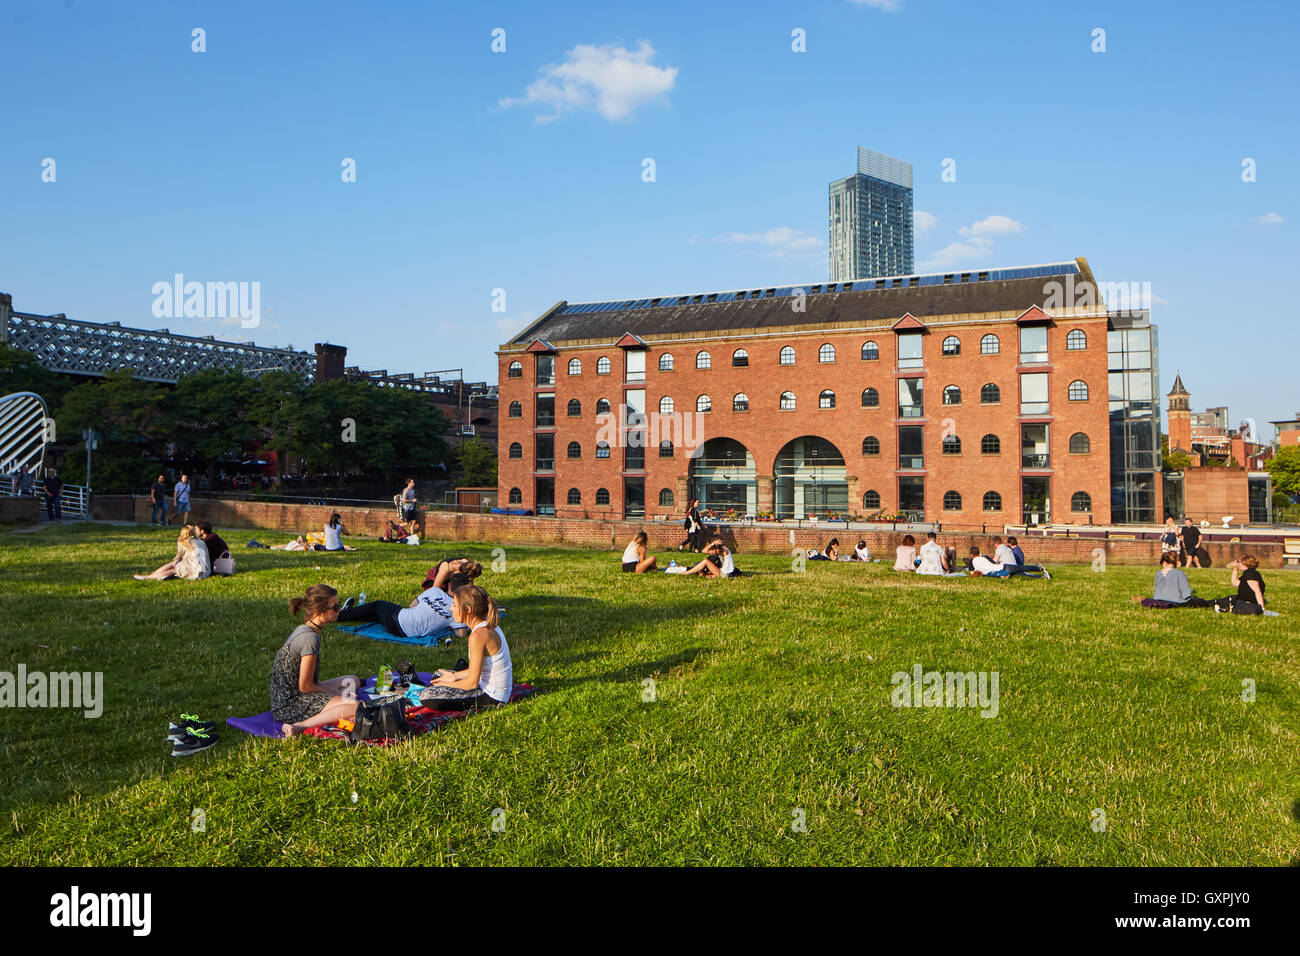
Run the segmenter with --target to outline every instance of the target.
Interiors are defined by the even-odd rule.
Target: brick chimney
[[[315,343],[315,350],[317,358],[315,377],[315,381],[323,381],[344,378],[344,372],[347,347],[338,345]]]

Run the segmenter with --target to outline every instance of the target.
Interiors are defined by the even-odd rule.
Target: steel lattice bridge
[[[211,368],[237,369],[249,374],[282,369],[310,379],[315,372],[316,357],[308,352],[221,341],[212,336],[196,337],[172,333],[166,329],[153,331],[123,327],[118,322],[103,324],[72,320],[61,314],[44,316],[14,311],[6,318],[4,339],[13,347],[34,353],[42,366],[52,371],[73,375],[101,377],[118,369],[131,369],[138,379],[173,384],[182,376]]]

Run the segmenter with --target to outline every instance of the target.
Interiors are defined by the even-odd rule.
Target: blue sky
[[[1296,381],[1297,171],[1297,4],[940,2],[678,3],[110,3],[6,1],[0,9],[5,78],[0,90],[0,290],[13,293],[17,310],[307,348],[323,340],[348,345],[350,364],[407,372],[463,366],[469,379],[495,380],[494,348],[557,301],[627,298],[826,279],[826,185],[853,171],[859,143],[914,163],[918,271],[1020,265],[1086,256],[1101,281],[1151,282],[1166,392],[1179,369],[1197,408],[1227,404],[1233,417],[1284,418],[1300,412]],[[213,319],[155,318],[153,285],[179,272],[188,280],[260,282],[261,327]],[[956,182],[940,181],[943,159],[956,160]],[[341,181],[344,159],[356,160],[356,182]],[[493,29],[505,29],[505,53],[492,52]],[[1255,160],[1256,182],[1241,181],[1245,158]],[[1094,29],[1105,29],[1105,53],[1092,52]],[[192,51],[194,28],[205,30],[206,52]],[[806,53],[791,50],[794,29],[805,31]],[[44,159],[55,160],[55,182],[42,182]],[[505,312],[493,311],[493,290],[505,289]],[[654,159],[654,182],[643,182],[643,159]]]

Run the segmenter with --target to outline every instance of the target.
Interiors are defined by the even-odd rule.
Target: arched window
[[[1069,332],[1067,336],[1067,350],[1081,350],[1087,348],[1087,335],[1082,329],[1074,329]]]
[[[576,358],[572,358],[568,364],[568,375],[580,375],[582,370],[582,365],[580,359]]]
[[[1085,433],[1079,432],[1071,435],[1069,442],[1069,454],[1090,454],[1090,437]]]
[[[873,510],[878,510],[881,505],[881,499],[879,493],[874,490],[869,490],[863,493],[863,505],[864,509]]]
[[[522,445],[518,442],[514,442],[509,445],[508,457],[511,459],[522,459]]]
[[[1084,401],[1088,400],[1088,387],[1086,383],[1081,380],[1076,380],[1069,385],[1068,390],[1068,399],[1071,401]]]
[[[570,399],[567,405],[567,413],[569,417],[581,417],[581,402],[577,399]]]
[[[835,393],[831,390],[823,390],[819,396],[819,407],[823,409],[831,409],[835,408]]]
[[[961,454],[961,442],[960,438],[954,435],[950,435],[942,439],[942,453],[945,455],[957,455]]]
[[[787,391],[781,394],[779,406],[781,410],[795,410],[796,406],[795,396],[793,392]]]
[[[732,362],[732,366],[737,368],[744,367],[748,367],[749,361],[747,351],[743,349],[738,349],[733,353]]]
[[[659,413],[662,415],[669,415],[674,413],[674,400],[669,396],[663,396],[659,403]]]
[[[606,459],[610,458],[610,447],[608,443],[602,441],[597,443],[595,455],[595,459]]]
[[[611,364],[609,358],[602,356],[598,358],[596,369],[598,374],[603,375],[610,374]]]
[[[522,418],[522,408],[521,403],[517,401],[510,402],[508,413],[508,418]]]
[[[508,370],[508,378],[522,378],[522,364],[518,361],[510,363]]]
[[[981,452],[987,455],[1000,454],[1000,438],[995,434],[985,434],[981,440]]]
[[[880,443],[877,437],[873,436],[868,436],[863,439],[862,446],[862,455],[869,456],[879,455],[880,451]]]
[[[955,336],[948,336],[943,340],[942,347],[942,355],[947,356],[953,356],[960,355],[961,347],[959,338]]]
[[[981,390],[981,404],[996,404],[1000,402],[1000,391],[998,386],[992,383],[988,383],[983,386]]]
[[[662,353],[659,359],[659,371],[672,371],[674,368],[674,359],[672,353]]]
[[[821,346],[819,350],[819,363],[833,363],[835,360],[835,349],[833,345],[826,343]]]
[[[878,344],[873,341],[868,341],[863,344],[861,351],[861,358],[865,361],[871,361],[878,360],[879,356]]]
[[[738,412],[747,412],[749,409],[749,399],[745,393],[738,393],[733,398],[733,411]]]
[[[670,508],[674,506],[674,495],[672,490],[668,488],[662,488],[659,494],[659,503],[660,507]]]
[[[711,412],[711,398],[706,394],[697,397],[696,406],[696,412],[706,413]]]
[[[981,353],[986,355],[999,354],[1000,350],[1000,345],[998,337],[993,334],[987,334],[981,338],[980,349]]]
[[[779,365],[796,365],[796,356],[795,349],[789,345],[780,350]]]
[[[869,387],[862,392],[861,405],[865,408],[873,408],[879,406],[879,396],[876,389]]]
[[[1002,501],[1000,493],[989,491],[983,496],[983,511],[994,512],[1002,510]]]
[[[946,511],[960,511],[962,507],[962,501],[961,496],[957,491],[949,490],[943,495],[943,509]]]
[[[581,505],[581,491],[575,487],[568,490],[567,501],[569,505]]]
[[[581,446],[579,442],[575,441],[568,442],[567,451],[567,457],[570,459],[581,459]]]
[[[659,458],[670,458],[674,457],[674,446],[671,440],[662,440],[659,446]]]
[[[961,391],[959,387],[954,385],[949,385],[943,390],[942,401],[942,405],[948,405],[957,406],[961,405]]]
[[[1080,491],[1073,494],[1071,500],[1071,511],[1077,513],[1084,513],[1091,512],[1091,500],[1088,493]]]
[[[510,504],[522,504],[522,496],[521,491],[518,487],[514,487],[509,490],[508,500]]]
[[[610,495],[608,490],[604,488],[599,488],[596,493],[595,503],[599,506],[608,506],[610,503]]]
[[[705,351],[700,351],[696,357],[696,369],[711,369],[711,357],[709,352]]]
[[[611,413],[611,408],[609,400],[604,398],[598,398],[596,405],[596,415]]]

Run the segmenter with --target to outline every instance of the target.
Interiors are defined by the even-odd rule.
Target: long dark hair
[[[328,524],[329,527],[334,528],[338,527],[341,522],[341,517],[340,513],[336,512],[331,515]]]

